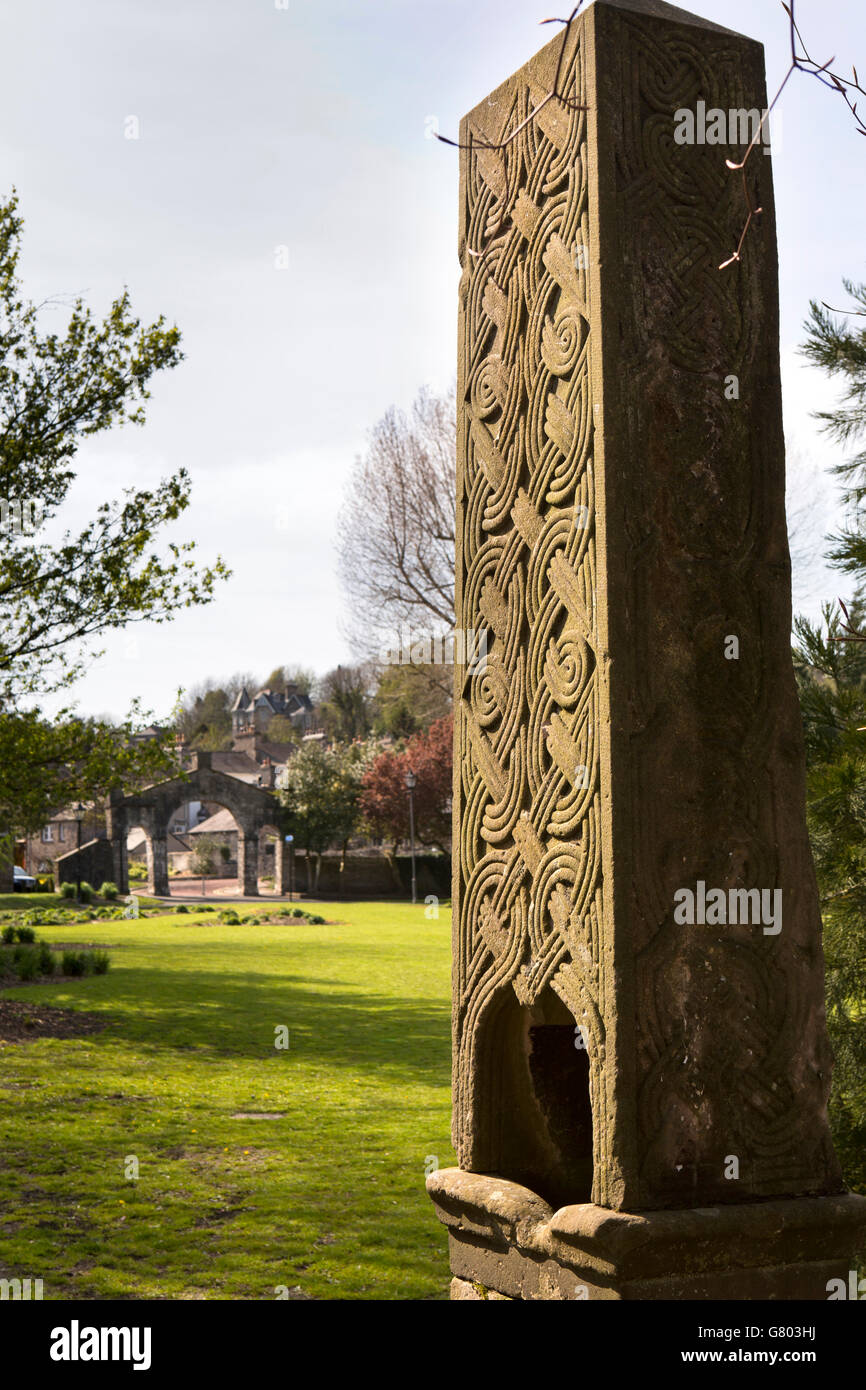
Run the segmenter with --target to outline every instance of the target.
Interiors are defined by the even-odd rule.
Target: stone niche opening
[[[485,1156],[487,1170],[527,1187],[555,1207],[590,1202],[593,1182],[593,1127],[587,1050],[574,1044],[579,1041],[574,1018],[549,986],[532,1005],[522,1005],[511,990],[502,1001],[490,1032],[488,1057],[497,1079],[498,1102],[494,1112],[500,1122],[490,1127],[491,1152]]]

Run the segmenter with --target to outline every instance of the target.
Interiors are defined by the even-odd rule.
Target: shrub
[[[240,919],[236,911],[232,909],[224,909],[218,913],[218,920],[226,924],[238,924]]]
[[[326,920],[323,916],[315,914],[308,916],[308,919],[311,924],[324,924]]]
[[[53,974],[55,969],[55,958],[50,946],[45,942],[40,942],[38,946],[39,964],[39,974],[49,976]]]
[[[23,943],[33,943],[36,939],[36,933],[33,927],[29,926],[20,926],[15,929],[15,936],[18,942]]]
[[[67,950],[63,951],[61,967],[63,975],[74,976],[84,976],[92,971],[91,953],[81,950]]]
[[[12,944],[16,939],[16,927],[10,924],[3,927],[2,932],[2,940],[3,944]]]
[[[134,862],[129,864],[128,869],[128,877],[130,882],[134,882],[145,881],[147,877],[146,865]]]
[[[55,883],[53,875],[37,876],[37,891],[42,892],[48,892],[53,893],[55,890]]]
[[[59,892],[61,897],[65,899],[69,899],[75,897],[75,885],[70,882],[63,882],[60,886]]]
[[[92,902],[95,892],[92,886],[86,881],[82,881],[80,885],[80,894],[79,892],[80,901],[86,904]]]
[[[91,953],[92,959],[92,968],[94,975],[101,975],[107,973],[110,963],[110,959],[107,953],[103,951],[95,951]]]
[[[181,904],[174,908],[175,914],[188,914],[190,909],[187,905]]]
[[[102,883],[98,894],[107,901],[113,901],[117,899],[119,890],[116,884],[112,881],[106,881]]]
[[[13,960],[15,972],[21,981],[28,981],[36,979],[40,973],[40,951],[34,946],[27,945],[16,947],[13,956]]]

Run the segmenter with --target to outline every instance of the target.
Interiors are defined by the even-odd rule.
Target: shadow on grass
[[[298,1055],[313,1061],[440,1086],[447,1083],[450,1072],[450,1007],[448,999],[405,1000],[312,982],[299,975],[245,974],[235,979],[210,972],[139,969],[124,967],[123,971],[91,982],[75,1002],[80,1009],[100,1011],[109,1026],[88,1041],[97,1048],[116,1048],[122,1038],[144,1049],[193,1051],[199,1059],[234,1057],[267,1059],[282,1051],[275,1048],[276,1028],[288,1029],[287,1061]],[[49,991],[39,997],[67,1007],[68,997],[60,1001]]]

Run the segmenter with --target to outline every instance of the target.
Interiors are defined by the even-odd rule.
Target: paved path
[[[242,902],[265,904],[283,904],[291,901],[300,902],[302,895],[296,892],[291,900],[287,895],[280,897],[264,889],[258,897],[245,896],[238,891],[237,879],[213,878],[197,878],[172,878],[170,882],[170,896],[159,901],[208,902],[218,901],[223,903]],[[146,896],[145,890],[139,889]]]

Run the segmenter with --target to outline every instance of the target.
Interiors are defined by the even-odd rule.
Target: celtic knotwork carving
[[[599,997],[601,898],[593,441],[588,261],[589,229],[587,170],[584,57],[579,40],[573,40],[560,82],[565,102],[550,101],[531,122],[525,119],[545,95],[531,80],[514,92],[492,150],[469,129],[462,287],[464,464],[460,510],[462,618],[489,631],[485,672],[464,684],[459,702],[460,788],[459,872],[461,879],[457,998],[458,1078],[470,1076],[478,1024],[497,991],[508,988],[529,1005],[551,986],[585,1028],[594,1067],[604,1057],[604,1023]]]

